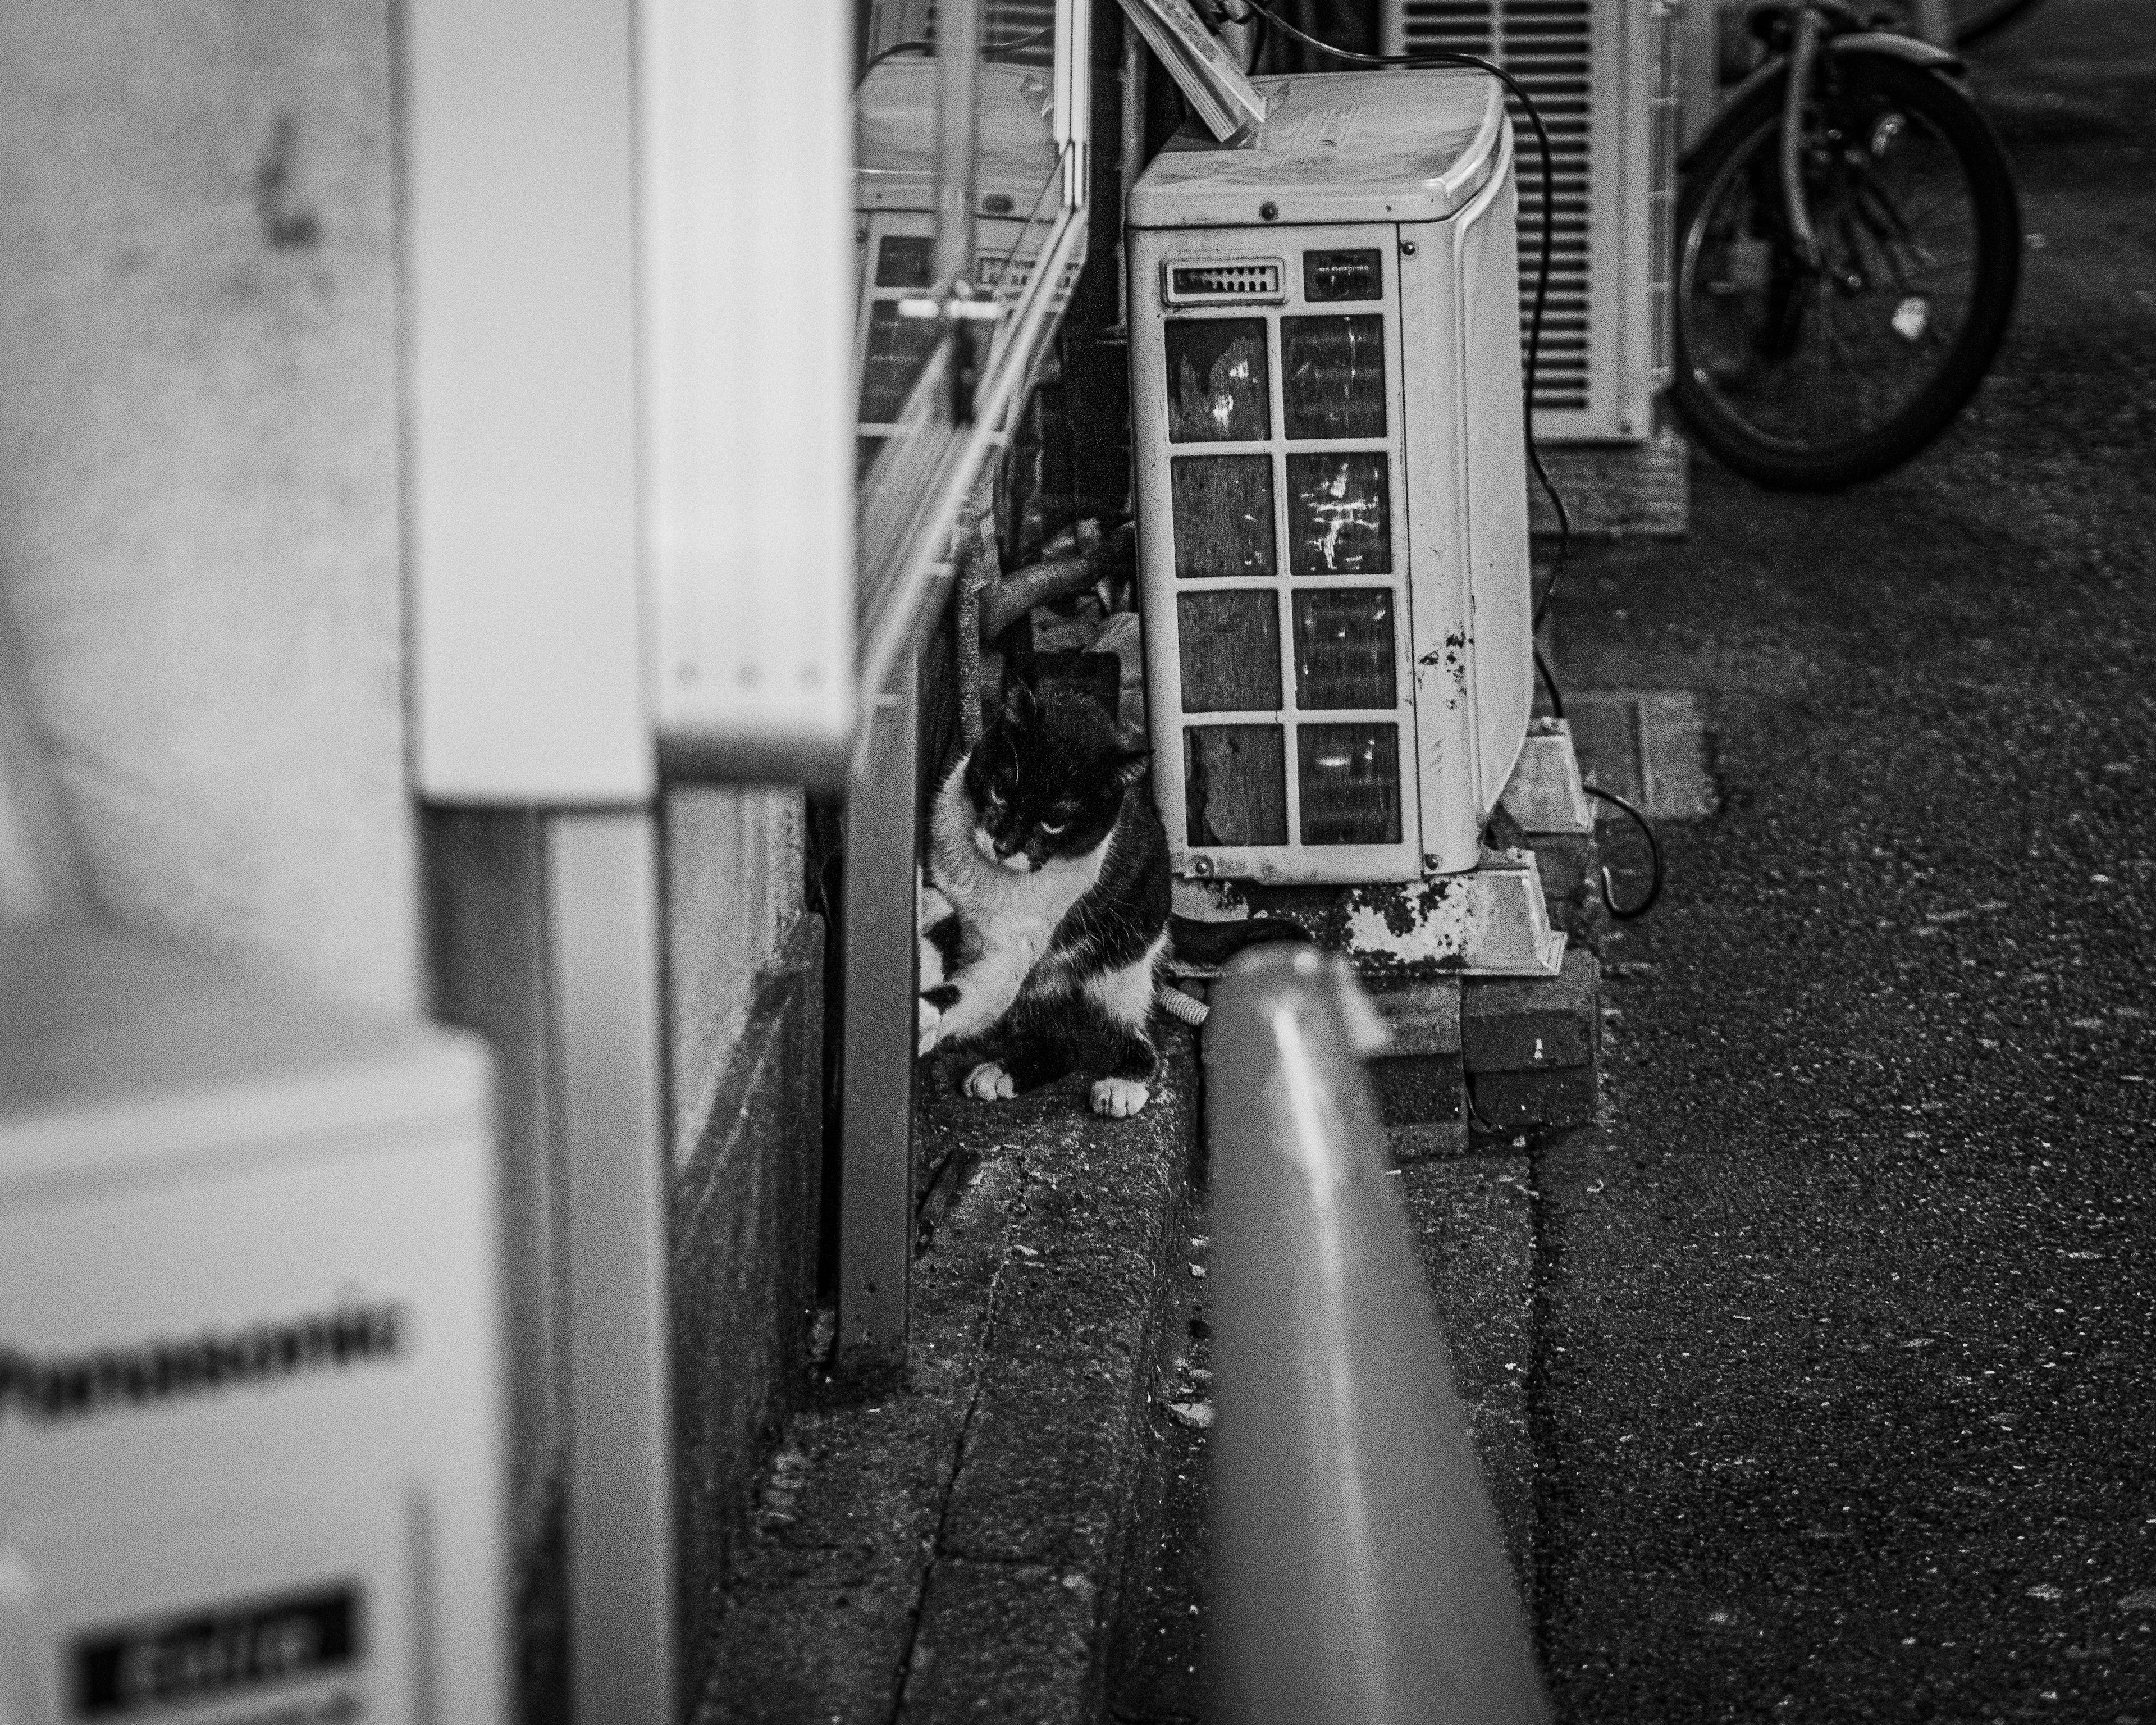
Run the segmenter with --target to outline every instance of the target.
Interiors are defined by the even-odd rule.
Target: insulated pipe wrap
[[[1218,1422],[1213,1441],[1216,1568],[1215,1717],[1260,1725],[1540,1725],[1549,1717],[1512,1575],[1472,1449],[1388,1159],[1372,1090],[1354,1050],[1356,982],[1345,962],[1308,947],[1269,947],[1243,953],[1216,989],[1204,1045],[1213,1204],[1213,1291]]]

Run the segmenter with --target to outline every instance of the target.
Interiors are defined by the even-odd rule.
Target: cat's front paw
[[[1120,1118],[1137,1115],[1150,1099],[1150,1087],[1143,1081],[1123,1078],[1106,1078],[1093,1081],[1089,1099],[1093,1112]]]
[[[994,1061],[979,1063],[967,1074],[963,1086],[966,1093],[983,1101],[1011,1100],[1016,1094],[1016,1084],[1011,1075]]]
[[[942,1014],[939,1008],[926,998],[917,999],[917,1055],[925,1056],[931,1053],[937,1045]]]

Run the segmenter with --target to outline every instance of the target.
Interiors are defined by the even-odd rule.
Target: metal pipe
[[[909,1322],[910,1273],[915,1241],[913,1139],[917,942],[915,860],[918,853],[918,663],[910,652],[864,704],[863,733],[869,744],[866,768],[850,786],[845,817],[843,1050],[837,1360],[848,1376],[867,1377],[897,1370],[905,1363]]]
[[[1823,28],[1821,16],[1808,4],[1797,12],[1790,54],[1779,142],[1779,173],[1788,220],[1800,256],[1807,266],[1816,267],[1822,254],[1804,196],[1801,169],[1804,110],[1815,71]]]
[[[946,0],[937,13],[936,48],[938,66],[935,258],[937,296],[947,299],[957,284],[969,280],[973,273],[974,205],[978,162],[978,65],[982,0]]]
[[[1308,947],[1263,947],[1239,957],[1217,989],[1204,1042],[1213,1204],[1213,1291],[1218,1422],[1213,1444],[1215,1563],[1214,1717],[1266,1725],[1543,1725],[1548,1712],[1493,1512],[1480,1476],[1404,1212],[1391,1182],[1373,1093],[1355,1051],[1373,1012],[1343,961]]]

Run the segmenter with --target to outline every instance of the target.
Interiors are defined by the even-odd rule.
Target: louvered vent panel
[[[1217,300],[1276,300],[1283,298],[1281,265],[1276,261],[1169,265],[1167,297],[1171,303]]]
[[[999,253],[981,254],[977,260],[976,282],[1002,290],[1007,299],[1022,295],[1030,282],[1036,259],[1021,255],[1014,257]],[[1081,272],[1079,264],[1065,265],[1051,304],[1059,308],[1065,304]]]
[[[1023,41],[1024,45],[1008,50],[999,57],[1009,63],[1049,67],[1054,64],[1055,0],[988,0],[983,9],[981,40],[984,45]],[[926,8],[923,39],[932,43],[936,39],[936,7],[932,0]]]
[[[1553,239],[1534,403],[1538,410],[1585,411],[1589,404],[1589,335],[1594,294],[1590,268],[1590,215],[1594,195],[1591,127],[1594,77],[1592,0],[1407,0],[1400,8],[1402,51],[1441,49],[1490,58],[1512,74],[1534,99],[1550,138],[1553,175]],[[1510,98],[1518,150],[1520,278],[1523,347],[1531,317],[1542,247],[1543,167],[1532,126],[1517,100]]]
[[[1650,244],[1649,270],[1653,388],[1666,388],[1671,377],[1671,311],[1675,172],[1680,102],[1676,78],[1676,7],[1659,4],[1652,11],[1653,89],[1650,118],[1651,154],[1649,197]]]

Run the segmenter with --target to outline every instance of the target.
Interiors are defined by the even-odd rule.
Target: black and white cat
[[[1123,748],[1106,714],[1088,699],[1015,685],[1002,712],[943,783],[932,814],[929,877],[921,909],[920,1052],[952,1043],[977,1043],[980,1057],[963,1080],[967,1092],[985,1101],[1002,1100],[1078,1069],[1091,1076],[1090,1102],[1096,1113],[1135,1115],[1148,1101],[1158,1061],[1147,1026],[1168,942],[1171,891],[1165,837],[1158,815],[1141,786],[1147,756]]]

